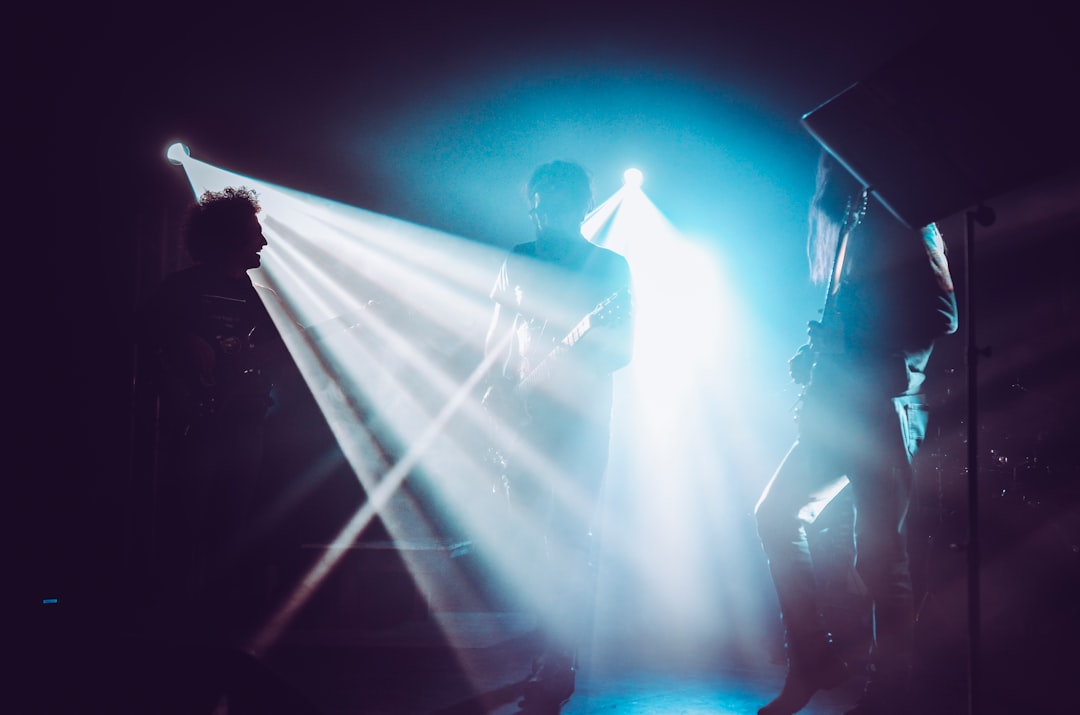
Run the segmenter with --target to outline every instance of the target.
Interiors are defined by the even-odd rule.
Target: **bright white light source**
[[[643,174],[639,169],[631,168],[624,171],[624,184],[628,186],[628,187],[637,188],[641,186],[643,182]]]
[[[176,142],[169,146],[166,153],[166,156],[171,163],[176,165],[180,165],[183,163],[184,159],[190,156],[190,152],[189,148],[180,142]]]

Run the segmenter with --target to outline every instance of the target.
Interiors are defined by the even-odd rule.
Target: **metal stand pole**
[[[981,643],[979,517],[978,510],[978,439],[977,416],[977,365],[980,352],[976,339],[974,260],[974,236],[976,223],[985,226],[991,225],[995,218],[994,212],[984,205],[965,213],[965,288],[967,349],[966,350],[968,439],[967,443],[968,481],[968,537],[967,541],[968,599],[968,714],[975,715],[980,712],[980,664],[979,659]]]

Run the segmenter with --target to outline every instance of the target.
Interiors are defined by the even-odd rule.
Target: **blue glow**
[[[42,599],[42,604],[48,605],[53,604],[58,604],[59,600],[58,598],[46,598]]]

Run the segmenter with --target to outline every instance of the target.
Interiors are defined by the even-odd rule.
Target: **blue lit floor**
[[[27,702],[6,701],[0,711],[13,713],[141,715],[515,715],[535,642],[530,620],[512,613],[458,613],[399,622],[389,627],[345,627],[329,622],[290,629],[270,653],[257,659],[231,644],[229,637],[174,621],[121,633],[69,622],[40,630],[30,650],[18,653],[32,667],[26,678],[13,677],[14,693]],[[584,653],[576,694],[562,710],[563,715],[644,715],[753,714],[782,687],[783,667],[771,662],[737,662],[722,656],[691,655],[677,662],[654,657],[645,644],[595,644]],[[1072,643],[1049,641],[1036,648],[1004,658],[988,649],[984,685],[990,695],[977,715],[1056,715],[1074,711],[1065,707],[1075,675]],[[963,652],[942,652],[923,676],[923,691],[917,695],[917,715],[967,715]],[[839,715],[857,699],[862,681],[854,676],[838,690],[818,693],[803,712],[809,715]]]
[[[337,631],[296,630],[266,662],[297,689],[308,693],[316,712],[334,715],[352,713],[438,715],[512,715],[519,712],[520,682],[529,669],[533,640],[529,619],[510,613],[437,613],[430,622],[405,624],[383,634]],[[695,715],[699,713],[727,714],[754,713],[780,689],[784,668],[767,662],[753,666],[700,662],[693,666],[650,661],[647,653],[633,653],[624,645],[605,648],[598,644],[585,651],[575,694],[562,711],[566,715],[593,713]],[[813,715],[840,713],[857,698],[860,685],[854,677],[849,685],[817,696],[804,712]],[[441,647],[444,638],[459,643],[456,650]]]
[[[342,627],[332,623],[292,628],[269,654],[257,659],[233,645],[224,630],[218,633],[166,619],[134,632],[108,637],[92,629],[61,633],[50,643],[40,642],[51,658],[50,671],[38,671],[27,712],[130,715],[512,715],[520,712],[521,683],[528,672],[536,640],[530,619],[515,613],[441,613],[384,627]],[[783,680],[783,667],[768,662],[750,666],[702,660],[695,665],[654,662],[641,649],[595,644],[583,652],[576,693],[562,711],[566,715],[591,713],[687,715],[753,713],[777,692]],[[855,677],[848,686],[818,695],[804,712],[810,715],[840,713],[857,697],[859,685]]]

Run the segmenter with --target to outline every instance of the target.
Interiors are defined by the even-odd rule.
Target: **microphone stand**
[[[980,668],[979,657],[981,644],[980,571],[981,554],[979,537],[978,496],[977,366],[979,355],[989,353],[979,349],[976,340],[974,261],[974,242],[975,224],[989,226],[995,221],[995,213],[988,207],[979,205],[976,209],[965,211],[965,299],[966,307],[965,328],[966,338],[967,410],[968,438],[967,445],[968,478],[967,483],[968,510],[967,559],[968,647],[968,714],[975,715],[980,712]]]

